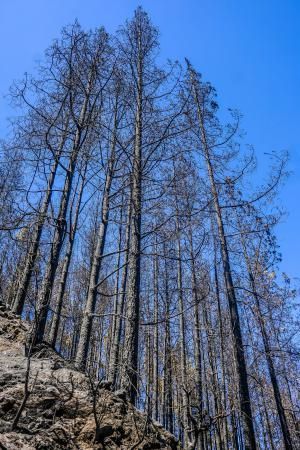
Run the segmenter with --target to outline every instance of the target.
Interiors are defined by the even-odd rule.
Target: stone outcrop
[[[12,450],[17,449],[27,450],[36,449],[43,450],[50,449],[104,449],[159,449],[174,450],[178,448],[177,440],[157,423],[149,420],[145,414],[137,410],[127,401],[126,393],[122,391],[111,392],[108,382],[97,383],[78,371],[51,349],[45,345],[35,350],[30,359],[30,367],[28,381],[29,394],[17,425],[12,431],[12,424],[24,398],[24,390],[28,359],[25,355],[25,344],[29,326],[0,305],[0,449]]]

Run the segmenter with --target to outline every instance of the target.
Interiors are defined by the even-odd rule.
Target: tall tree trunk
[[[192,231],[190,226],[189,231],[190,259],[191,261],[192,283],[192,287],[194,307],[193,309],[194,313],[194,356],[196,372],[195,374],[196,388],[196,394],[201,414],[202,408],[202,372],[201,349],[200,321],[199,318],[199,301],[197,281],[196,271],[195,264],[195,258],[193,240]]]
[[[172,370],[172,352],[171,345],[170,322],[170,306],[169,283],[169,278],[168,267],[166,257],[166,245],[164,244],[165,275],[164,274],[165,296],[165,332],[164,355],[164,366],[163,389],[164,399],[163,406],[164,427],[172,433],[174,432],[173,396],[172,383],[173,383]]]
[[[207,141],[206,130],[202,112],[200,95],[196,87],[196,82],[194,73],[190,67],[191,83],[194,96],[194,100],[197,108],[198,120],[201,142],[207,167],[217,224],[220,242],[226,291],[229,305],[232,332],[234,341],[234,345],[235,359],[238,373],[239,383],[240,406],[241,410],[244,435],[245,450],[256,450],[256,443],[253,419],[252,415],[246,363],[238,308],[236,296],[232,278],[232,274],[229,255],[222,216],[211,157],[209,145]]]
[[[286,450],[293,450],[293,445],[288,423],[282,401],[279,385],[277,378],[276,372],[271,353],[271,349],[268,335],[262,313],[260,299],[257,290],[254,276],[246,245],[242,232],[241,233],[241,240],[244,256],[246,262],[250,284],[256,307],[257,313],[257,318],[262,337],[267,365],[272,386],[282,433],[284,444]],[[238,222],[241,232],[241,225],[239,221]]]
[[[257,375],[258,379],[258,390],[260,398],[262,401],[263,410],[260,403],[258,407],[260,411],[260,414],[262,418],[265,416],[265,425],[263,419],[261,424],[263,429],[265,448],[271,447],[271,450],[275,450],[272,429],[269,418],[269,412],[271,408],[270,404],[268,409],[266,406],[265,392],[263,388],[263,380],[259,378],[259,369],[258,362],[257,358],[254,358],[253,363],[253,368]],[[255,347],[255,341],[253,337],[253,330],[250,323],[249,319],[246,315],[246,321],[251,344],[254,349]],[[268,436],[268,441],[266,440]]]
[[[155,254],[154,259],[154,323],[155,321],[154,328],[153,353],[153,417],[157,422],[159,418],[159,358],[158,347],[159,343],[158,336],[158,297],[159,293],[158,280],[159,273],[158,275],[159,267],[158,262],[157,247],[157,243],[155,243],[154,250]]]
[[[199,301],[197,279],[195,263],[195,259],[193,239],[191,224],[189,224],[188,236],[190,249],[191,270],[192,280],[192,288],[194,307],[193,306],[194,318],[193,330],[194,344],[194,350],[195,372],[196,395],[199,411],[200,416],[202,416],[203,410],[203,398],[202,375],[202,368],[201,345],[200,323],[199,316]],[[199,449],[202,450],[204,449],[204,437],[202,429],[199,434]]]
[[[97,236],[97,242],[93,257],[88,290],[88,294],[80,330],[80,336],[76,358],[76,364],[77,368],[84,371],[86,367],[87,357],[89,349],[90,339],[92,330],[93,316],[96,306],[99,277],[101,269],[105,244],[108,225],[110,202],[110,193],[113,179],[115,160],[115,156],[116,136],[114,135],[113,139],[110,159],[106,176],[105,184],[102,202],[101,215],[101,220]]]
[[[126,251],[124,261],[124,267],[122,272],[122,276],[120,290],[121,290],[116,317],[116,321],[115,330],[111,352],[110,371],[108,377],[114,387],[117,387],[119,383],[117,382],[118,376],[120,373],[120,364],[121,354],[120,350],[121,344],[122,330],[124,307],[126,293],[127,279],[128,269],[129,249],[130,238],[131,216],[131,198],[129,198],[127,217],[126,231],[125,236],[125,243],[124,243]]]
[[[153,413],[153,392],[152,388],[153,384],[153,361],[151,349],[153,344],[152,339],[151,331],[152,330],[148,329],[145,334],[146,346],[145,355],[146,377],[146,412],[148,417],[152,417]],[[149,313],[148,315],[149,319],[151,317]],[[149,297],[148,299],[148,305],[149,303]]]
[[[142,117],[143,83],[143,58],[141,54],[142,49],[141,32],[139,28],[138,41],[137,80],[137,100],[135,122],[135,137],[132,176],[132,205],[130,235],[129,266],[129,272],[127,292],[127,307],[125,335],[123,359],[124,368],[121,381],[122,387],[126,389],[133,404],[135,403],[138,387],[138,356],[139,334],[140,287],[140,259],[141,237],[141,200],[142,178]]]
[[[18,287],[12,306],[12,311],[17,314],[21,315],[23,310],[34,267],[37,257],[44,224],[47,217],[48,208],[52,198],[53,188],[59,164],[59,160],[63,149],[66,137],[67,136],[63,135],[60,145],[51,168],[46,190],[42,205],[39,211],[36,225],[32,235],[32,240],[26,259],[24,267],[22,269],[18,283]]]
[[[85,181],[86,165],[85,169],[78,195],[78,199],[74,216],[74,220],[73,224],[70,224],[69,240],[67,246],[67,248],[63,263],[62,268],[56,302],[54,311],[48,340],[51,346],[55,347],[59,327],[61,312],[63,304],[63,300],[68,276],[69,268],[71,261],[75,237],[77,229],[78,222],[82,199]]]
[[[49,305],[57,267],[58,267],[59,259],[66,231],[66,216],[71,190],[73,175],[73,161],[71,161],[69,167],[63,191],[58,217],[56,221],[56,226],[49,260],[47,266],[40,296],[37,307],[37,324],[34,339],[34,344],[42,342],[44,335],[48,310],[48,305]]]
[[[182,414],[184,433],[184,445],[188,446],[190,440],[189,437],[189,408],[190,410],[189,399],[187,393],[187,371],[186,348],[186,333],[185,324],[184,305],[183,292],[182,269],[182,262],[181,247],[180,236],[178,236],[177,243],[177,274],[179,310],[179,319],[180,329],[179,333],[180,349],[180,374],[182,386],[181,392],[182,398]]]
[[[216,352],[215,343],[212,325],[210,316],[205,303],[203,305],[203,316],[205,327],[207,330],[207,337],[208,359],[211,369],[212,374],[212,378],[211,382],[212,384],[213,404],[216,417],[222,413],[221,403],[221,392],[219,386],[217,367]],[[215,426],[215,434],[216,444],[218,449],[223,449],[223,445],[221,437],[220,425],[220,421],[217,419]]]
[[[118,270],[116,275],[115,282],[114,294],[113,313],[110,336],[109,349],[109,359],[107,371],[107,378],[110,379],[110,374],[112,373],[113,353],[113,344],[115,340],[116,329],[117,323],[117,316],[118,314],[120,297],[119,292],[120,271],[121,261],[122,240],[123,228],[123,214],[124,206],[123,208],[124,202],[124,195],[122,195],[122,205],[120,209],[120,221],[118,233],[118,249],[117,264],[116,266]]]
[[[225,412],[227,409],[226,381],[225,362],[224,333],[222,319],[221,303],[219,283],[218,274],[217,261],[216,246],[214,241],[214,275],[215,293],[217,301],[217,307],[218,315],[217,313],[219,328],[220,345],[221,363],[221,369],[222,389],[223,405]],[[228,446],[228,430],[227,421],[226,416],[223,422],[223,429],[224,443],[226,449]]]
[[[43,282],[41,295],[38,303],[37,312],[37,323],[33,341],[35,344],[42,342],[44,335],[48,310],[57,269],[66,231],[66,219],[71,193],[75,170],[82,143],[82,133],[87,113],[90,94],[92,87],[92,79],[90,79],[87,87],[87,91],[80,113],[78,124],[70,157],[69,165],[67,171],[62,194],[58,216],[56,222],[56,226],[54,234],[52,247]]]

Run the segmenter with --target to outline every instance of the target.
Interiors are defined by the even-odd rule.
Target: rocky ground
[[[28,384],[30,393],[16,428],[12,431],[12,424],[24,398],[24,387],[28,360],[25,354],[25,343],[28,330],[27,324],[0,305],[0,449],[12,450],[17,449],[27,450],[36,449],[43,450],[50,449],[104,449],[162,449],[171,450],[179,448],[175,437],[166,431],[157,423],[147,420],[146,415],[136,410],[127,400],[123,391],[112,393],[104,382],[95,395],[91,394],[96,385],[84,375],[76,370],[51,349],[44,346],[31,357]],[[97,436],[95,440],[96,428]]]

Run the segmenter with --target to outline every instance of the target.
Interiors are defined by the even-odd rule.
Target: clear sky
[[[291,153],[289,167],[292,173],[281,193],[281,203],[289,213],[278,229],[278,236],[284,258],[282,268],[291,277],[300,277],[300,225],[300,65],[300,0],[95,0],[0,0],[0,136],[4,138],[6,131],[6,117],[13,115],[4,96],[13,80],[20,78],[25,71],[32,72],[37,61],[43,57],[43,51],[58,34],[62,26],[73,22],[76,17],[84,27],[104,26],[112,33],[126,18],[130,17],[136,6],[141,5],[148,11],[161,33],[161,50],[163,56],[181,60],[186,56],[217,89],[220,104],[240,110],[244,114],[243,127],[247,131],[246,142],[255,146],[259,161],[264,169],[266,165],[264,153],[285,149]]]

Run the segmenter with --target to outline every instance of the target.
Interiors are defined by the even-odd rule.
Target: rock
[[[49,385],[51,386],[47,386],[44,391],[47,396],[59,397],[60,393],[57,387],[53,386]]]
[[[11,423],[8,422],[4,420],[0,419],[0,435],[4,433],[9,432],[11,427]]]
[[[112,425],[102,425],[104,426],[100,426],[100,427],[96,434],[97,434],[97,441],[102,440],[107,437],[111,436],[114,432],[114,427],[113,429]]]
[[[112,382],[107,380],[102,380],[100,383],[99,387],[102,389],[109,390],[111,390]]]
[[[0,397],[0,414],[1,416],[9,412],[14,406],[16,402],[16,401],[13,397],[9,397],[3,398]]]
[[[121,389],[114,392],[114,394],[115,396],[124,401],[127,401],[127,392],[123,389]]]
[[[15,432],[11,432],[11,424],[24,397],[24,385],[27,363],[27,359],[24,355],[24,345],[29,327],[11,312],[0,307],[0,447],[9,450],[76,450],[126,450],[137,444],[136,450],[153,449],[175,450],[179,448],[176,438],[162,428],[150,421],[144,434],[147,416],[136,409],[129,403],[125,390],[111,392],[111,383],[105,380],[100,383],[96,405],[96,413],[100,424],[95,443],[96,427],[89,379],[82,373],[75,370],[73,365],[65,360],[46,343],[36,348],[31,360],[29,385],[32,392],[28,398]]]

